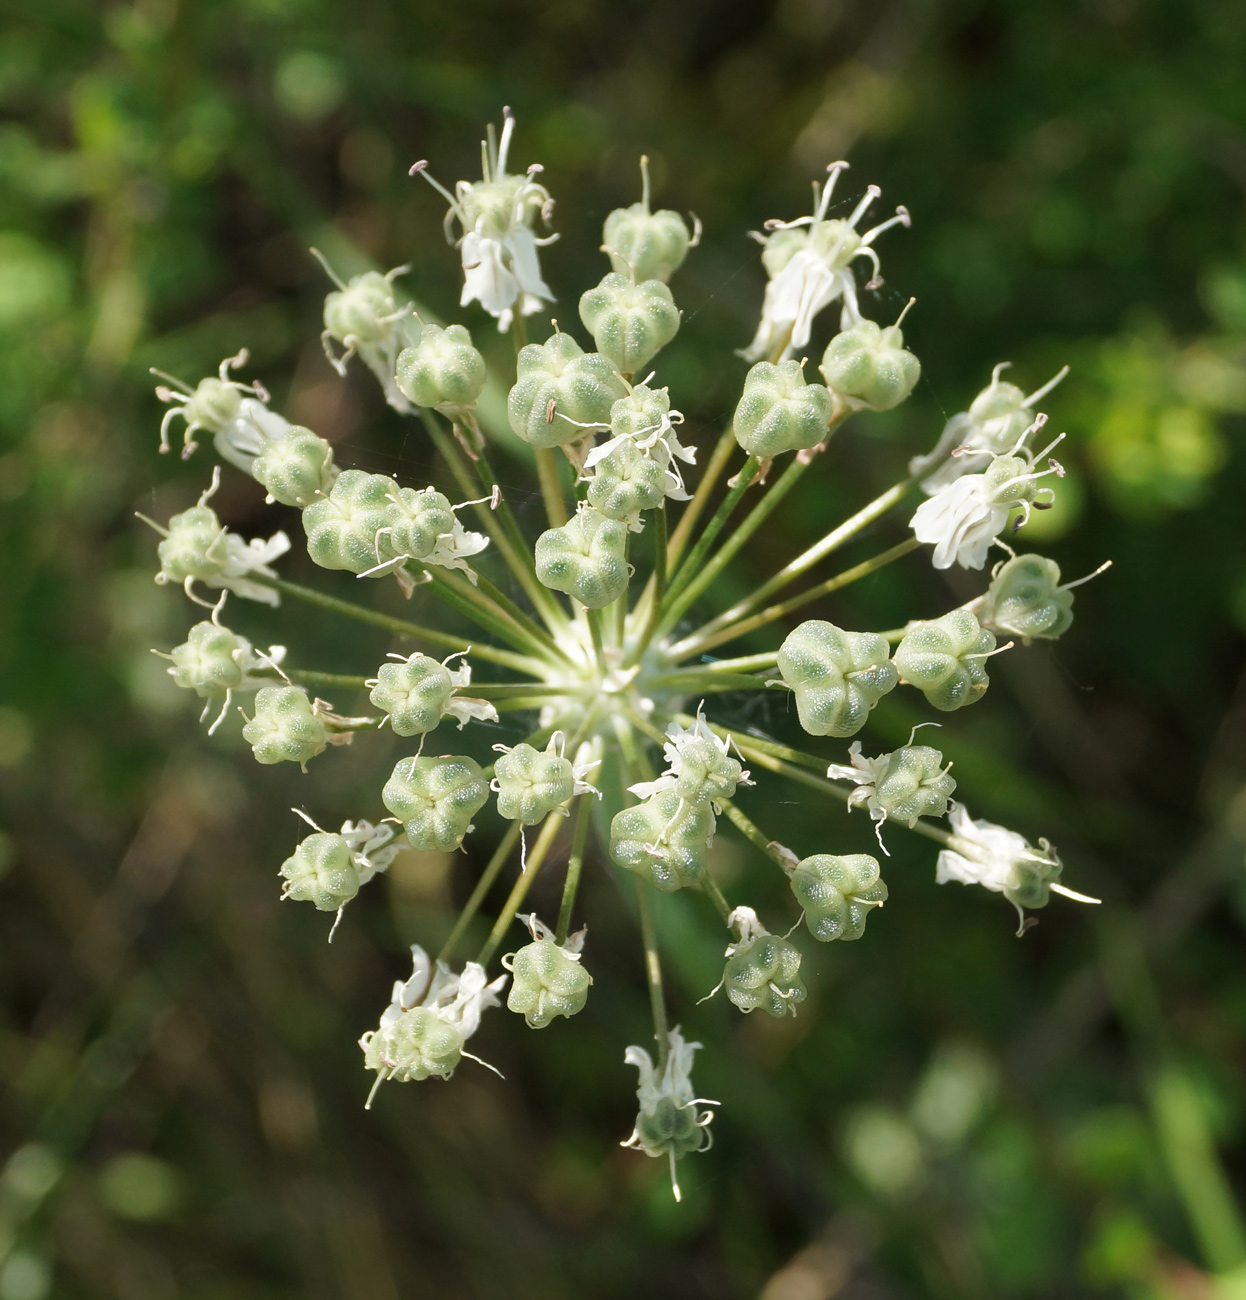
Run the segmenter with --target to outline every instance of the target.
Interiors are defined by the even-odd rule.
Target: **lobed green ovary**
[[[403,823],[408,842],[417,851],[454,851],[470,829],[472,818],[488,800],[488,785],[478,764],[468,756],[408,757],[396,765],[382,792],[382,799],[387,809]]]
[[[523,825],[532,825],[541,821],[570,798],[575,790],[571,760],[552,753],[539,751],[529,744],[522,743],[499,757],[494,766],[494,785],[498,792],[497,807],[500,815],[509,820],[517,820]]]
[[[920,362],[914,354],[904,349],[902,332],[898,326],[881,327],[875,322],[863,319],[851,328],[832,338],[824,354],[820,369],[829,390],[852,406],[882,411],[893,409],[908,397],[920,378]]]
[[[876,859],[866,854],[836,855],[819,854],[803,859],[792,872],[790,889],[805,912],[806,924],[811,934],[820,941],[855,940],[862,936],[870,909],[885,902],[888,895],[887,886],[879,877],[879,865]]]
[[[705,871],[707,851],[715,829],[715,819],[709,804],[689,804],[671,791],[660,791],[636,806],[622,810],[611,820],[610,853],[616,863],[648,880],[656,889],[667,892],[700,883]]]
[[[1017,556],[1007,561],[993,577],[981,610],[981,620],[998,631],[1030,639],[1056,639],[1069,629],[1073,620],[1073,592],[1060,587],[1060,569],[1056,562],[1045,557],[1031,554]]]
[[[338,910],[355,897],[360,887],[359,874],[348,843],[342,835],[325,832],[318,832],[304,838],[295,851],[281,866],[280,873],[284,880],[283,897],[299,901],[309,901],[319,910],[331,912]]]
[[[942,817],[948,812],[948,803],[956,787],[956,780],[944,769],[942,752],[927,746],[906,746],[886,756],[886,769],[876,778],[874,800],[887,818],[912,827],[921,816]]]
[[[524,1016],[529,1026],[538,1029],[546,1027],[558,1016],[570,1017],[584,1009],[592,980],[581,964],[551,939],[539,939],[518,950],[514,955],[511,967],[512,982],[507,1001],[508,1009]]]
[[[737,443],[747,452],[764,460],[790,450],[813,448],[826,437],[834,408],[830,393],[823,385],[806,383],[799,361],[787,360],[777,364],[758,362],[748,372],[743,393],[734,413],[732,427]]]
[[[822,620],[808,620],[797,627],[784,641],[776,659],[783,679],[793,690],[802,727],[810,734],[848,737],[860,730],[874,705],[898,683],[898,672],[889,660],[889,646],[885,639],[877,634],[846,632]]]
[[[209,621],[203,621],[190,628],[186,642],[174,648],[170,654],[173,666],[168,671],[178,686],[194,690],[200,698],[220,697],[240,686],[243,678],[242,668],[233,655],[247,643],[230,630]]]
[[[226,553],[224,542],[225,531],[212,507],[201,505],[175,515],[169,521],[167,535],[159,543],[157,549],[162,575],[169,580],[180,584],[192,579],[210,583],[224,572]]]
[[[930,622],[921,624],[905,634],[895,652],[893,662],[901,677],[922,691],[929,703],[939,711],[953,711],[979,700],[989,687],[986,658],[996,647],[996,636],[982,628],[972,612],[960,609]]]
[[[370,702],[385,713],[395,734],[405,737],[424,734],[434,729],[442,720],[444,707],[453,694],[454,688],[448,669],[438,661],[426,655],[418,654],[405,661],[385,663],[378,670],[376,683],[370,694]]]
[[[390,556],[378,548],[378,534],[390,524],[393,499],[398,490],[396,482],[389,477],[348,469],[340,475],[327,497],[317,500],[304,508],[302,516],[309,555],[316,564],[331,570],[343,570],[359,574],[375,567]]]
[[[627,528],[621,522],[607,517],[593,506],[582,509],[566,525],[546,531],[536,542],[535,565],[538,578],[545,586],[572,596],[590,609],[602,608],[616,600],[627,588],[629,576],[625,555]]]
[[[271,440],[252,464],[251,473],[272,499],[289,506],[306,507],[330,493],[337,476],[332,447],[327,441],[306,428],[292,425],[283,438]]]
[[[727,959],[723,981],[729,1000],[745,1014],[760,1009],[777,1019],[795,1013],[795,1005],[806,999],[807,990],[800,977],[801,955],[794,945],[781,936],[762,935]]]
[[[667,285],[660,280],[634,281],[630,275],[611,272],[595,287],[581,295],[579,310],[582,321],[594,338],[598,351],[612,362],[625,375],[633,375],[674,338],[679,329],[680,315]]]
[[[626,386],[614,363],[598,353],[585,354],[572,337],[558,332],[543,344],[525,346],[517,357],[517,380],[508,397],[508,417],[515,435],[536,447],[551,447],[581,440],[585,435],[584,425],[608,427],[613,403],[627,394]]]
[[[701,1150],[710,1145],[711,1139],[707,1128],[698,1124],[698,1115],[694,1104],[678,1106],[670,1096],[661,1096],[652,1114],[638,1113],[635,1128],[636,1137],[642,1149],[651,1157],[674,1155],[676,1159]]]
[[[610,212],[603,226],[603,248],[609,255],[613,270],[641,282],[654,280],[666,282],[685,260],[691,243],[691,237],[683,218],[676,212],[669,209],[651,213],[642,201]]]
[[[456,324],[443,328],[433,324],[426,324],[416,346],[406,348],[399,354],[396,365],[396,381],[399,391],[418,406],[448,411],[459,411],[474,405],[483,390],[488,375],[483,355],[472,344],[470,333],[464,326]]]
[[[365,1033],[360,1041],[367,1068],[377,1071],[382,1077],[402,1082],[423,1080],[431,1076],[448,1079],[462,1059],[463,1039],[458,1029],[440,1018],[430,1008],[417,1007],[401,1012],[391,1027]]]
[[[588,485],[587,498],[590,504],[608,518],[621,522],[632,520],[642,511],[657,508],[665,499],[669,478],[664,467],[630,442],[621,444],[595,466],[593,476]]]
[[[297,686],[264,687],[257,692],[254,717],[243,726],[243,736],[252,747],[256,761],[266,765],[284,761],[297,762],[302,766],[323,751],[327,744],[329,733],[326,723],[314,709],[305,691]]]

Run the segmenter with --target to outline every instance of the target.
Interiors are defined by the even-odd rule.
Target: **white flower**
[[[453,658],[470,653],[469,651],[456,652],[442,661],[455,688],[456,692],[445,704],[441,716],[452,716],[457,720],[460,732],[470,719],[496,722],[500,720],[494,704],[479,698],[459,696],[457,691],[470,686],[472,673],[471,667],[466,661],[457,669],[449,669],[449,662]]]
[[[895,224],[910,225],[908,210],[898,206],[895,216],[861,235],[855,230],[858,222],[881,191],[872,184],[848,219],[828,219],[826,215],[837,178],[849,165],[841,161],[828,166],[829,177],[821,189],[815,184],[815,214],[791,222],[767,221],[768,237],[755,232],[753,236],[767,248],[762,258],[771,277],[766,289],[761,319],[753,342],[740,354],[748,361],[789,358],[808,344],[814,317],[837,299],[842,299],[841,329],[847,329],[860,319],[852,261],[864,257],[872,263],[874,274],[869,286],[881,285],[878,257],[871,246],[878,235]]]
[[[618,435],[591,449],[585,458],[583,469],[590,470],[625,443],[630,442],[650,459],[661,465],[667,476],[666,498],[681,502],[690,499],[675,459],[691,465],[696,464],[696,450],[680,443],[674,426],[684,422],[684,414],[677,410],[668,410],[652,425]]]
[[[354,822],[348,820],[342,824],[339,834],[350,846],[352,860],[359,874],[359,885],[366,884],[375,874],[386,871],[404,845],[393,826],[386,823],[375,825],[366,820]]]
[[[992,456],[985,472],[964,475],[946,484],[918,507],[910,522],[918,541],[935,545],[932,563],[936,569],[947,569],[955,562],[963,568],[982,569],[990,548],[1004,528],[1014,507],[1023,511],[1017,527],[1027,521],[1032,504],[1044,509],[1051,503],[1037,501],[1034,482],[1050,473],[1062,475],[1064,469],[1051,459],[1047,470],[1035,471],[1034,462],[1046,454],[1063,438],[1063,434],[1035,457],[1023,445],[1030,434],[1042,428],[1046,418],[1040,415],[1024,433],[1009,455]]]
[[[643,801],[662,791],[678,791],[684,782],[701,787],[701,792],[708,792],[715,814],[722,812],[716,799],[729,797],[738,784],[751,785],[750,772],[729,756],[733,741],[717,735],[708,724],[701,705],[691,725],[686,728],[676,720],[667,725],[664,749],[668,769],[653,781],[634,784],[627,789]],[[697,792],[688,790],[687,797],[696,800]]]
[[[547,221],[553,206],[548,191],[533,178],[542,170],[535,163],[524,176],[509,176],[506,167],[515,119],[507,107],[500,143],[495,140],[490,126],[489,139],[483,143],[483,174],[481,182],[458,181],[453,195],[430,176],[423,161],[414,164],[410,173],[421,173],[451,204],[445,223],[449,237],[451,222],[457,219],[463,232],[458,242],[465,279],[460,305],[476,301],[498,320],[499,331],[509,330],[516,305],[521,315],[532,315],[555,297],[541,276],[537,249],[553,241],[557,236],[538,239],[530,228],[538,213]]]
[[[986,474],[979,473],[961,477],[948,484],[919,506],[910,522],[918,542],[935,544],[932,562],[935,569],[947,569],[955,562],[964,568],[982,569],[991,546],[1008,521],[1009,507],[994,500]]]
[[[622,1146],[643,1150],[652,1157],[669,1157],[673,1193],[677,1201],[682,1198],[675,1173],[675,1161],[687,1150],[707,1149],[713,1143],[709,1128],[713,1118],[713,1111],[696,1112],[697,1105],[714,1106],[720,1102],[696,1097],[691,1080],[694,1053],[701,1048],[701,1043],[684,1041],[678,1025],[667,1033],[668,1049],[665,1065],[659,1072],[648,1052],[639,1046],[629,1046],[625,1053],[625,1064],[635,1066],[639,1072],[638,1090],[639,1114],[632,1133]],[[686,1113],[685,1133],[661,1140],[657,1135],[669,1126],[661,1121],[656,1131],[649,1126],[664,1108]]]
[[[1054,891],[1076,901],[1095,904],[1100,900],[1073,891],[1057,882],[1063,866],[1054,848],[1046,839],[1040,839],[1037,850],[1020,834],[984,820],[973,820],[963,804],[953,803],[948,816],[953,834],[948,846],[939,853],[935,880],[940,884],[952,881],[968,885],[976,884],[1005,896],[1016,908],[1023,921],[1022,907],[1038,908],[1046,905],[1050,891]]]
[[[483,966],[475,962],[467,962],[461,974],[454,974],[445,962],[437,960],[434,971],[427,952],[417,944],[411,947],[414,973],[407,981],[394,982],[391,1003],[381,1015],[380,1026],[382,1031],[393,1028],[403,1012],[420,1005],[434,1012],[439,1019],[457,1029],[464,1043],[477,1031],[484,1008],[500,1005],[498,996],[509,978],[505,973],[489,983]]]
[[[948,420],[934,449],[928,455],[915,457],[908,464],[909,473],[916,476],[935,470],[921,481],[922,490],[931,495],[957,478],[983,470],[995,455],[1005,454],[1013,449],[1022,430],[1034,428],[1032,411],[1035,404],[1061,382],[1069,372],[1066,365],[1047,383],[1028,396],[1014,385],[1000,381],[1000,373],[1011,364],[1004,362],[994,368],[990,384],[977,395],[967,412],[956,413]]]

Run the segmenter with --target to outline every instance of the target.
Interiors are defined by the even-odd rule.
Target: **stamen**
[[[915,297],[911,297],[901,312],[894,324],[894,328],[899,328],[907,314],[917,301]]]
[[[882,191],[878,186],[872,184],[867,186],[865,194],[859,202],[847,221],[847,225],[855,229],[856,224],[875,199],[880,196]]]
[[[506,166],[509,149],[515,126],[515,119],[509,106],[503,107],[504,124],[496,158],[496,171],[494,179],[500,179],[506,175]]]
[[[1091,573],[1075,581],[1060,586],[1057,590],[1071,590],[1088,582],[1105,572],[1112,567],[1113,561],[1109,559]]]
[[[907,209],[901,205],[896,208],[896,215],[868,231],[862,238],[862,243],[868,245],[879,235],[888,229],[896,225],[911,226],[911,217]]]
[[[458,199],[438,181],[431,174],[428,170],[428,160],[419,160],[409,168],[409,176],[420,175],[439,193],[445,198],[450,205],[452,210],[457,212],[461,209]]]
[[[645,215],[650,214],[650,185],[649,156],[641,154],[639,163],[642,176],[642,194],[641,201]]]
[[[827,167],[828,177],[821,191],[820,199],[816,193],[817,188],[815,183],[815,222],[820,222],[824,220],[837,181],[840,174],[849,168],[849,163],[843,160],[831,163]]]
[[[1029,408],[1058,385],[1070,373],[1070,367],[1066,364],[1055,376],[1044,385],[1026,398],[1023,404],[1024,408]]]
[[[339,290],[345,291],[347,287],[334,270],[323,253],[315,247],[310,247],[309,252],[319,263]]]

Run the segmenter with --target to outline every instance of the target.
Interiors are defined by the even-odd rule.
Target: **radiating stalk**
[[[767,689],[768,682],[758,677],[741,674],[710,673],[705,671],[692,670],[667,674],[653,679],[646,678],[646,689],[664,689],[684,691],[693,694],[702,692],[715,693],[730,691]]]
[[[626,669],[636,664],[651,641],[666,592],[668,544],[666,507],[664,501],[654,512],[654,568],[649,581],[637,602],[635,616],[638,622],[643,619],[643,627],[622,665]]]
[[[606,662],[602,628],[601,610],[586,607],[585,611],[597,664],[604,671]]]
[[[435,596],[486,631],[502,639],[518,650],[529,652],[540,658],[547,658],[548,652],[542,643],[517,624],[487,597],[465,580],[457,580],[451,574],[430,574],[432,591]]]
[[[563,659],[570,664],[571,660],[566,653],[541,626],[482,574],[477,572],[477,590],[491,599],[518,625],[551,654]]]
[[[889,489],[829,533],[791,562],[755,591],[706,625],[706,630],[714,630],[736,621],[762,604],[770,597],[842,545],[875,520],[899,503],[917,480],[911,477]]]
[[[247,579],[269,587],[283,594],[319,607],[340,616],[377,627],[404,638],[424,641],[430,644],[454,650],[470,650],[478,658],[505,666],[533,677],[542,678],[547,667],[542,661],[486,646],[479,646],[462,638],[387,615],[282,579],[269,578],[253,573]]]
[[[359,690],[367,689],[367,681],[364,677],[282,667],[287,677],[297,684],[320,687],[336,687]],[[274,682],[280,681],[278,677],[274,676]]]
[[[525,897],[531,887],[565,820],[559,809],[547,817],[535,844],[527,856],[526,867],[517,880],[489,936],[477,957],[479,964],[486,966],[504,937]]]
[[[736,477],[736,484],[729,492],[677,572],[670,582],[666,599],[662,607],[655,635],[661,635],[679,618],[689,602],[681,602],[682,591],[698,572],[713,542],[758,472],[761,464],[755,456],[750,456]]]
[[[670,539],[667,563],[668,569],[673,570],[678,563],[694,526],[706,506],[716,484],[737,445],[730,424],[722,433],[707,464],[691,500],[687,503]]]
[[[514,821],[508,828],[458,917],[450,933],[438,954],[438,960],[449,961],[457,944],[475,916],[518,840],[521,828],[519,821]]]
[[[731,641],[778,619],[812,601],[846,586],[881,569],[917,549],[921,544],[914,537],[909,539],[841,573],[806,591],[734,623],[710,631],[717,619],[670,648],[669,657],[674,663]]]
[[[555,940],[559,945],[563,944],[569,933],[572,915],[580,881],[588,833],[591,825],[591,794],[580,795],[576,814],[573,845],[569,860],[557,924]]]
[[[669,1053],[669,1034],[656,932],[652,912],[650,891],[652,887],[643,879],[637,876],[636,883],[638,908],[645,959],[646,980],[648,987],[658,1055],[658,1072],[662,1072],[665,1068]]]
[[[772,840],[768,837],[730,800],[719,800],[729,819],[761,853],[778,865],[787,873],[783,855]]]
[[[778,506],[807,470],[809,462],[793,459],[790,465],[732,533],[712,559],[694,571],[678,601],[669,611],[668,624],[673,623],[711,584]]]
[[[537,473],[546,513],[550,527],[561,527],[567,523],[568,515],[562,488],[559,478],[557,461],[553,449],[538,447],[534,449]]]
[[[719,887],[706,871],[701,878],[701,889],[713,903],[722,920],[727,923],[732,910],[729,903]]]
[[[753,655],[713,661],[700,666],[704,671],[712,673],[723,673],[746,672],[775,666],[777,662],[777,651],[768,651]]]

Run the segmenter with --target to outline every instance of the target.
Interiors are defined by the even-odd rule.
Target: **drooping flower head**
[[[543,170],[539,164],[532,164],[523,175],[508,175],[507,164],[515,120],[509,108],[504,108],[504,125],[498,141],[491,125],[482,147],[482,180],[457,182],[453,196],[427,173],[425,161],[416,162],[410,173],[421,173],[451,204],[444,223],[448,239],[453,240],[453,221],[458,220],[462,234],[457,241],[465,276],[460,306],[477,300],[498,322],[500,332],[509,329],[516,308],[522,316],[537,312],[555,297],[541,276],[537,249],[557,239],[556,235],[538,239],[532,228],[538,214],[547,222],[554,204],[547,190],[535,178]]]
[[[881,190],[872,184],[847,219],[826,217],[837,179],[849,164],[842,161],[828,165],[828,180],[821,186],[814,182],[814,214],[786,222],[771,220],[764,225],[768,234],[752,233],[763,246],[762,260],[770,278],[765,294],[761,320],[753,341],[741,354],[749,361],[786,359],[808,345],[813,318],[838,299],[842,302],[841,331],[861,321],[852,262],[862,257],[871,263],[874,274],[867,288],[882,285],[878,255],[871,246],[878,235],[892,226],[912,222],[906,208],[899,206],[894,216],[862,234],[855,227]]]

